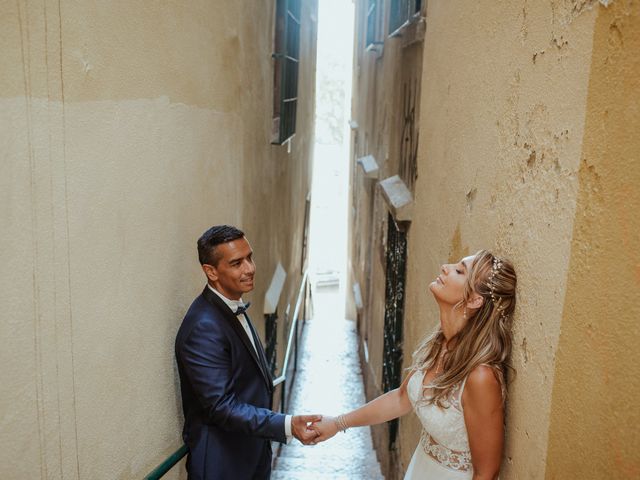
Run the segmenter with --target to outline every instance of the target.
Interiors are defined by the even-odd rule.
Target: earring
[[[463,319],[465,319],[466,321],[467,315],[467,309],[465,306],[463,313]]]

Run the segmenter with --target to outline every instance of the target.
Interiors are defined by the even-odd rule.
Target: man
[[[183,438],[189,449],[187,461],[188,479],[193,480],[218,480],[269,479],[271,471],[271,439],[284,443],[293,435],[305,444],[313,443],[318,434],[306,425],[321,420],[320,416],[288,416],[271,411],[273,390],[272,379],[261,342],[248,317],[241,296],[254,288],[255,265],[253,261],[253,252],[243,232],[232,226],[223,225],[210,228],[198,239],[198,256],[208,282],[201,295],[196,298],[189,309],[178,332],[175,347],[181,386],[184,416]]]

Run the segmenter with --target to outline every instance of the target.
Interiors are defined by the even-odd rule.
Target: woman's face
[[[440,273],[433,282],[430,283],[429,288],[438,303],[442,303],[453,306],[463,300],[464,288],[474,257],[473,255],[461,259],[458,263],[441,265]]]

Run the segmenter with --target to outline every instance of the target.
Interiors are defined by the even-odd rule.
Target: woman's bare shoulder
[[[465,390],[470,396],[475,397],[476,395],[483,396],[490,394],[496,394],[501,395],[501,386],[494,369],[492,367],[483,364],[474,368],[469,375],[465,386]]]

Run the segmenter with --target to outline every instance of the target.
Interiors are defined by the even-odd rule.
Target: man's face
[[[255,265],[252,258],[253,252],[246,238],[242,238],[218,245],[215,249],[215,253],[219,260],[216,266],[204,264],[203,269],[213,287],[226,297],[232,300],[238,300],[245,293],[252,291],[254,286]]]

